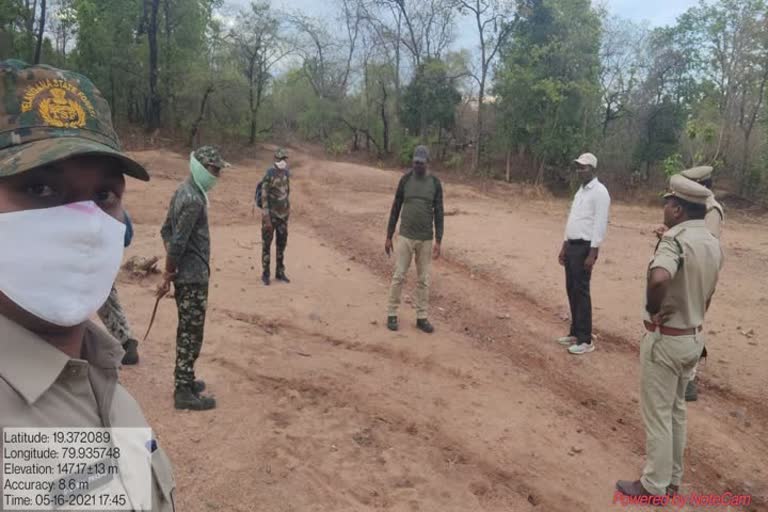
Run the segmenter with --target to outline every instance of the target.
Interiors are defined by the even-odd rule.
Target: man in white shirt
[[[571,208],[566,228],[564,241],[559,256],[559,263],[565,267],[566,275],[566,283],[571,315],[571,326],[569,335],[558,339],[560,344],[569,346],[568,350],[571,354],[580,355],[594,351],[594,344],[592,340],[592,311],[590,289],[591,274],[598,257],[599,249],[605,238],[609,216],[610,196],[605,186],[596,177],[597,158],[592,153],[585,153],[575,160],[576,172],[582,184],[575,196]]]

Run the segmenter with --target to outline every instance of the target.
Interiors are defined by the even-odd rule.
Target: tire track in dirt
[[[517,329],[514,335],[542,339],[541,332],[561,330],[562,325],[548,319],[556,315],[524,293],[515,290],[514,284],[486,273],[479,274],[480,279],[468,279],[468,268],[464,262],[447,260],[443,264],[450,272],[443,273],[441,285],[434,290],[431,304],[446,310],[439,316],[458,332],[465,332],[484,348],[506,356],[516,368],[538,375],[542,385],[571,403],[581,404],[576,415],[593,429],[593,434],[602,438],[615,438],[617,429],[605,426],[605,417],[618,420],[635,415],[638,405],[624,402],[614,389],[610,399],[596,400],[592,391],[566,363],[553,360],[529,344],[502,344],[494,341],[509,337],[509,333],[496,327],[500,321],[490,311],[496,311],[495,304],[503,304],[514,312],[513,318],[535,318],[540,325],[537,329]],[[369,240],[359,235],[370,230],[372,214],[340,214],[316,187],[302,187],[303,201],[310,215],[303,216],[322,239],[329,241],[342,253],[351,255],[384,281],[390,279],[390,264]],[[689,440],[688,464],[698,467],[695,476],[688,474],[686,479],[703,492],[712,492],[713,483],[722,482],[724,488],[737,494],[752,494],[754,490],[745,487],[742,483],[753,478],[749,474],[727,477],[720,470],[724,465],[697,450]],[[716,392],[712,397],[716,407],[737,404],[750,409],[756,424],[768,425],[768,406],[729,390],[709,386]],[[625,438],[615,442],[630,442],[634,453],[640,457],[644,456],[644,431],[636,425],[622,425]],[[728,430],[746,438],[741,444],[754,446],[757,452],[768,453],[764,432],[749,432],[729,424]],[[633,341],[603,333],[602,338],[616,353],[634,356]],[[768,506],[768,496],[755,496],[755,505]],[[467,305],[464,297],[472,297],[475,304]]]
[[[450,467],[461,466],[461,472],[466,475],[473,475],[472,491],[480,501],[487,500],[495,502],[502,500],[518,504],[525,500],[533,507],[540,507],[548,511],[568,511],[580,509],[584,504],[564,494],[552,496],[552,489],[540,489],[528,482],[526,473],[504,469],[490,463],[464,446],[461,441],[450,436],[436,424],[423,422],[416,418],[408,418],[394,411],[372,407],[369,400],[347,388],[339,388],[338,379],[320,376],[312,381],[300,378],[277,377],[257,372],[244,366],[236,360],[222,357],[214,357],[212,361],[230,371],[258,384],[260,389],[287,396],[286,389],[295,390],[312,402],[312,407],[319,408],[330,406],[341,409],[353,404],[369,425],[362,433],[358,443],[372,445],[380,449],[398,444],[390,438],[394,435],[419,436],[423,447],[426,443],[432,453],[432,460],[445,461]],[[350,492],[362,504],[371,505],[370,500],[364,500]],[[433,464],[435,473],[442,473],[443,469]],[[489,487],[482,482],[490,482]],[[382,424],[387,426],[383,432]]]
[[[277,321],[266,318],[259,314],[245,313],[224,309],[217,310],[232,319],[252,326],[256,326],[266,333],[272,335],[283,332],[301,339],[335,347],[339,347],[345,350],[385,357],[394,363],[400,363],[413,369],[436,374],[445,377],[457,379],[469,385],[475,384],[473,376],[457,368],[451,368],[441,365],[430,358],[420,357],[406,349],[395,350],[385,345],[377,344],[370,344],[341,338],[319,333],[285,322]]]

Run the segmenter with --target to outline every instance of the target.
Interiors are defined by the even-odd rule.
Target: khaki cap
[[[694,181],[698,182],[710,179],[712,176],[713,171],[713,167],[709,166],[699,166],[693,168],[682,171],[680,174],[685,177]]]
[[[683,200],[696,204],[706,205],[708,198],[713,194],[710,190],[696,182],[681,175],[675,175],[670,178],[669,188],[670,186],[670,191],[664,195],[664,198],[676,197]]]

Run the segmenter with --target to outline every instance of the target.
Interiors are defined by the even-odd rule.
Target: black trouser
[[[592,337],[592,313],[590,289],[591,271],[587,271],[584,266],[585,261],[591,251],[590,242],[580,240],[567,242],[565,252],[566,256],[565,261],[566,285],[570,307],[571,321],[570,336],[576,337],[579,343],[591,343]]]

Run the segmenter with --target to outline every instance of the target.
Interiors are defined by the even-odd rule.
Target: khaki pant
[[[664,336],[658,333],[647,333],[642,342],[640,351],[641,367],[641,410],[646,433],[646,464],[641,481],[646,490],[656,495],[664,495],[669,484],[680,485],[683,477],[683,457],[686,444],[686,412],[685,389],[704,346],[704,339],[703,335],[689,336]]]
[[[432,240],[423,241],[413,240],[400,236],[395,247],[395,269],[390,289],[388,309],[388,316],[397,316],[401,300],[402,288],[412,260],[415,258],[418,279],[415,300],[417,315],[417,319],[427,319],[429,298],[430,274],[433,244]]]

